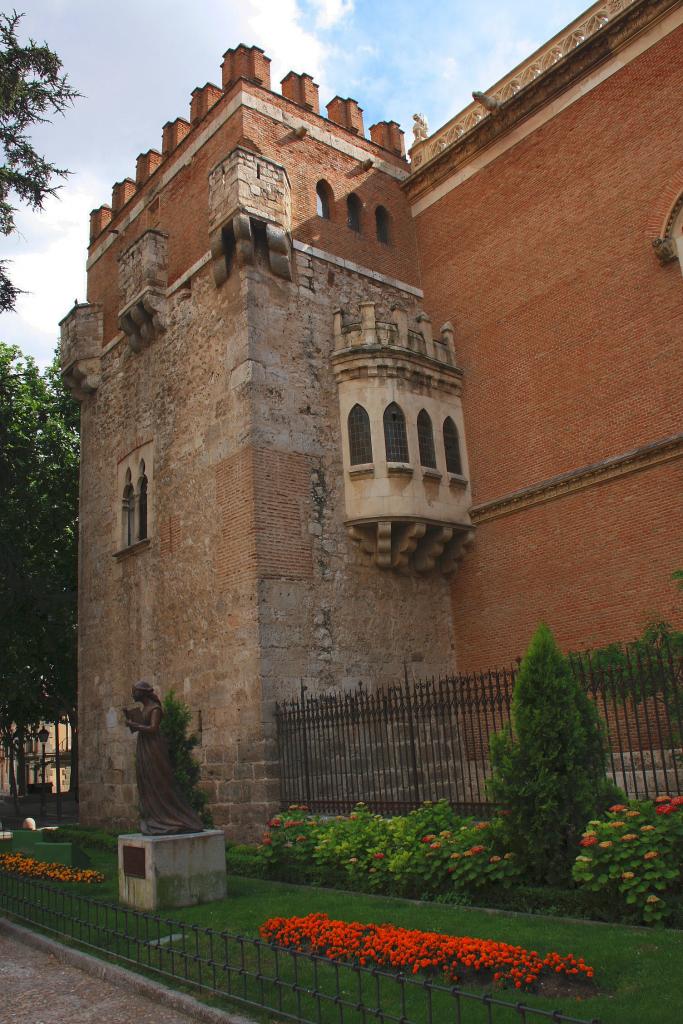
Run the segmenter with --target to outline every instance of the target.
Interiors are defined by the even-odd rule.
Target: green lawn
[[[559,996],[551,1001],[525,994],[522,1001],[533,1006],[562,1009],[565,1013],[587,1019],[598,1017],[607,1024],[676,1024],[683,1019],[683,931],[637,928],[472,910],[436,904],[417,904],[405,900],[318,889],[289,884],[228,876],[228,899],[204,906],[171,910],[161,915],[179,922],[254,937],[260,924],[268,917],[323,912],[339,919],[391,923],[403,926],[501,940],[545,952],[550,950],[582,956],[595,967],[600,995],[581,1000]],[[62,886],[72,892],[83,892],[98,899],[116,902],[116,859],[107,853],[92,852],[93,867],[104,871],[107,880],[102,886]],[[462,1022],[486,1020],[482,1007],[467,1007]],[[434,1013],[434,1022],[454,1019],[451,1008],[448,1017]],[[500,997],[516,1003],[519,993],[508,992]],[[164,956],[173,956],[173,945],[168,945]],[[328,1020],[338,1020],[331,1006]],[[512,1015],[501,1015],[501,1021],[512,1019]]]

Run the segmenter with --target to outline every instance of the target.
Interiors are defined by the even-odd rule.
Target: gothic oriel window
[[[361,202],[359,198],[355,193],[350,193],[347,199],[347,225],[349,229],[360,234],[361,226]]]
[[[361,405],[355,404],[348,415],[348,430],[350,461],[351,466],[372,463],[373,459],[370,420],[367,412]]]
[[[135,497],[130,470],[126,473],[122,504],[123,546],[129,546],[134,543],[135,533]]]
[[[462,475],[462,466],[458,432],[455,424],[451,417],[447,417],[443,425],[443,437],[447,471],[452,474]]]
[[[387,462],[409,463],[409,456],[405,417],[400,407],[395,403],[391,403],[384,411],[383,419],[386,456]]]
[[[390,241],[389,220],[389,214],[385,207],[380,205],[375,209],[376,233],[377,240],[381,243],[388,245]]]
[[[324,180],[320,180],[316,186],[316,211],[318,216],[323,219],[331,220],[332,191],[330,185]]]
[[[148,486],[148,479],[145,473],[145,464],[143,459],[140,463],[140,470],[141,474],[138,486],[138,539],[143,540],[147,538],[147,508]]]
[[[418,415],[417,422],[417,427],[420,461],[421,466],[428,468],[436,469],[436,458],[431,417],[423,408]]]

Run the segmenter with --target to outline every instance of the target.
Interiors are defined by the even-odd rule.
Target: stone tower
[[[81,405],[82,438],[79,643],[82,821],[124,826],[135,820],[132,749],[120,713],[135,678],[148,677],[164,694],[173,688],[195,711],[204,777],[216,822],[234,837],[253,834],[277,805],[279,793],[274,728],[274,705],[304,684],[310,692],[394,682],[408,664],[420,675],[449,668],[454,660],[449,580],[473,535],[468,465],[461,405],[462,377],[450,322],[435,332],[422,304],[413,222],[402,184],[408,173],[398,124],[381,121],[364,134],[362,112],[355,100],[335,97],[320,115],[317,87],[309,75],[287,74],[279,94],[270,89],[269,59],[256,47],[238,46],[223,57],[221,88],[210,83],[193,91],[189,116],[164,125],[162,147],[139,155],[135,176],[114,185],[111,205],[92,211],[87,303],[75,306],[62,323],[62,373]]]

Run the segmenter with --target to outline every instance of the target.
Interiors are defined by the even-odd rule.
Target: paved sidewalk
[[[51,953],[38,950],[0,932],[0,1020],[5,1024],[101,1024],[188,1024],[192,1018],[169,1007],[157,1004],[147,997],[121,988],[60,961]]]

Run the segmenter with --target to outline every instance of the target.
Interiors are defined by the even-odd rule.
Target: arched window
[[[126,473],[122,504],[123,522],[123,546],[129,546],[134,543],[135,533],[134,524],[135,502],[134,488],[132,482],[130,468]]]
[[[316,186],[316,210],[317,214],[320,218],[330,220],[331,218],[332,192],[330,185],[324,180],[320,180]]]
[[[396,462],[405,463],[409,462],[409,457],[405,418],[401,409],[396,403],[392,403],[385,409],[383,418],[386,456],[387,462]]]
[[[138,484],[138,539],[143,540],[147,538],[147,509],[148,487],[148,479],[145,473],[145,464],[143,459],[140,463],[140,471],[141,475]]]
[[[417,422],[417,428],[420,459],[421,466],[428,468],[436,469],[436,461],[432,422],[430,416],[423,408],[418,415]]]
[[[462,467],[458,432],[454,421],[448,416],[443,425],[443,435],[447,472],[462,476]]]
[[[385,207],[379,205],[375,211],[376,233],[377,240],[381,243],[388,245],[390,241],[389,220],[389,214]]]
[[[347,199],[347,225],[349,229],[360,234],[361,226],[361,201],[355,193],[350,193]]]
[[[350,460],[351,466],[363,464],[372,463],[373,459],[370,422],[367,411],[357,403],[351,410],[348,417],[348,429]]]

